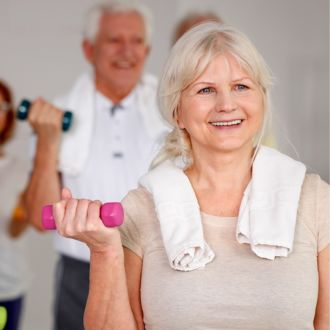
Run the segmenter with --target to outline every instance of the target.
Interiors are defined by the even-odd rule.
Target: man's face
[[[98,90],[111,97],[111,94],[120,95],[123,97],[130,93],[137,83],[141,75],[143,68],[149,49],[146,44],[145,35],[145,28],[143,19],[134,11],[125,13],[106,13],[101,17],[99,25],[99,30],[93,43],[85,40],[84,45],[85,55],[94,68],[96,76],[96,85]]]

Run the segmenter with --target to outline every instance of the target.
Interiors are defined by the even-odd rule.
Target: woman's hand
[[[53,205],[53,212],[56,223],[57,230],[61,236],[75,239],[87,244],[91,251],[91,253],[107,253],[110,251],[119,253],[122,257],[123,253],[119,231],[114,228],[109,228],[105,227],[100,218],[100,212],[101,202],[84,199],[74,199],[69,189],[65,188],[62,191],[62,200],[59,202]]]

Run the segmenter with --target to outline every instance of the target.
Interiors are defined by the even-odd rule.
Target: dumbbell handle
[[[23,99],[17,109],[16,113],[16,117],[20,120],[26,120],[28,116],[29,109],[31,105],[31,103],[29,100],[25,99]],[[63,115],[62,124],[62,129],[63,131],[67,131],[70,129],[73,118],[73,113],[69,111],[65,111]]]
[[[100,211],[100,217],[103,223],[107,227],[115,227],[119,226],[123,223],[124,213],[121,203],[115,202],[110,203],[106,203],[101,206]],[[42,208],[42,224],[44,229],[48,230],[52,230],[56,229],[56,225],[55,220],[53,216],[53,205],[47,205]]]

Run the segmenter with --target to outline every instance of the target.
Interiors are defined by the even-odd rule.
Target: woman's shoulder
[[[322,205],[326,197],[330,198],[330,187],[328,183],[323,180],[318,174],[310,173],[306,173],[301,190],[300,204],[301,208],[313,210],[315,213],[318,207],[326,207],[326,205]]]
[[[151,193],[145,188],[141,186],[137,188],[129,191],[122,201],[124,208],[129,208],[127,209],[133,210],[142,206],[146,207],[147,208],[153,207],[153,201]]]
[[[318,196],[319,196],[330,193],[330,185],[321,178],[318,174],[312,173],[306,173],[304,181],[302,187],[302,194],[306,195],[310,197],[314,196],[315,199],[317,195]]]
[[[128,192],[122,201],[122,203],[125,213],[125,218],[130,218],[132,222],[136,222],[139,223],[139,226],[145,225],[149,226],[153,222],[156,217],[156,213],[152,195],[145,187],[139,186],[139,187]]]
[[[329,243],[330,221],[330,187],[328,183],[323,180],[319,175],[310,173],[305,176],[302,188],[299,206],[299,214],[302,221],[313,233],[317,241],[318,251],[324,248]]]
[[[152,232],[156,222],[156,217],[155,210],[151,194],[143,187],[139,187],[136,189],[129,191],[122,201],[122,203],[124,210],[124,222],[122,226],[119,227],[123,245],[131,250],[140,257],[142,258],[144,253],[145,247],[151,232]]]

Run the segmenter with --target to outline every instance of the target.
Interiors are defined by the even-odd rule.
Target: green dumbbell
[[[28,112],[31,105],[31,103],[29,100],[25,99],[23,99],[17,109],[16,116],[19,120],[26,120],[28,116]],[[62,124],[62,130],[64,131],[68,131],[70,128],[72,123],[73,117],[73,113],[69,111],[65,111],[63,115]]]
[[[5,307],[1,306],[0,307],[0,330],[3,330],[6,324],[7,320],[7,311]]]

